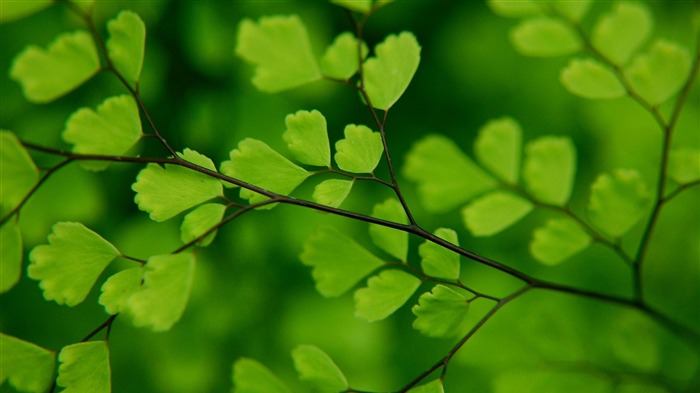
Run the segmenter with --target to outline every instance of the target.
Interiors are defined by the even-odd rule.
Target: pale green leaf
[[[412,275],[403,271],[395,269],[389,269],[369,278],[367,287],[359,289],[354,293],[355,307],[356,310],[355,315],[370,322],[377,321],[384,319],[393,313],[406,303],[420,285],[421,281]]]
[[[540,16],[524,20],[517,25],[510,33],[510,39],[517,51],[524,55],[538,57],[548,57],[566,55],[579,51],[582,45],[580,39],[572,27],[561,20],[544,16]]]
[[[65,388],[61,393],[107,393],[111,392],[111,370],[109,360],[109,351],[106,341],[89,341],[63,347],[58,357],[61,364],[58,371],[57,385]]]
[[[11,22],[29,16],[46,8],[52,4],[54,0],[14,1],[7,1],[3,0],[0,5],[1,9],[0,16],[0,23]]]
[[[287,129],[283,134],[283,138],[295,158],[301,163],[316,166],[330,167],[330,146],[328,137],[326,119],[318,110],[307,111],[301,110],[293,114],[287,115],[285,120]]]
[[[351,191],[354,181],[352,180],[328,179],[320,183],[315,187],[311,198],[317,203],[335,208],[341,205]]]
[[[73,90],[97,73],[100,68],[100,62],[97,50],[90,34],[86,31],[76,31],[76,32],[60,34],[49,46],[47,50],[33,45],[26,48],[15,58],[10,70],[10,77],[21,84],[25,98],[36,103],[45,103],[53,100]]]
[[[437,379],[428,383],[421,385],[415,387],[409,390],[407,393],[444,393],[444,389],[443,384],[441,379]]]
[[[111,244],[96,233],[79,223],[73,222],[59,222],[54,225],[48,237],[49,245],[40,245],[34,248],[29,255],[30,263],[28,270],[28,274],[32,279],[39,280],[46,300],[54,300],[59,304],[74,306],[83,301],[102,272],[113,259],[120,255],[119,251]]]
[[[185,309],[189,296],[194,278],[195,262],[193,255],[189,253],[178,253],[180,254],[159,255],[150,257],[144,268],[143,284],[140,290],[132,294],[126,302],[126,312],[131,316],[135,326],[148,327],[155,331],[162,331],[169,330],[181,317]]]
[[[0,293],[4,293],[8,291],[19,281],[21,273],[22,251],[22,240],[20,230],[16,220],[10,219],[0,227]]]
[[[610,12],[600,17],[593,29],[591,35],[592,46],[617,65],[624,65],[648,38],[651,33],[653,22],[648,8],[640,3],[620,2],[615,4]]]
[[[542,137],[527,144],[525,150],[525,159],[523,173],[526,187],[535,198],[543,202],[555,205],[562,206],[568,201],[573,187],[576,169],[576,149],[569,137]]]
[[[4,130],[0,130],[0,177],[2,180],[2,187],[0,187],[0,193],[1,207],[3,212],[11,210],[17,206],[31,189],[37,182],[39,178],[39,172],[37,168],[26,150],[19,141],[14,133]]]
[[[483,166],[487,168],[494,174],[506,182],[512,184],[517,184],[520,169],[522,142],[522,131],[520,125],[513,119],[509,117],[493,120],[484,125],[480,130],[474,145],[475,149],[475,156]]]
[[[163,166],[152,163],[138,173],[136,182],[132,185],[132,189],[136,192],[135,201],[140,209],[148,213],[152,220],[160,222],[169,219],[186,210],[223,194],[223,186],[219,180],[197,172],[191,169],[176,165],[167,164]],[[216,170],[213,163],[208,157],[186,148],[180,157],[185,160],[210,170]]]
[[[247,358],[240,358],[233,365],[232,377],[234,386],[232,393],[290,393],[291,391],[268,369],[257,361]]]
[[[198,238],[211,228],[220,223],[226,210],[226,206],[221,204],[210,203],[201,205],[196,208],[186,215],[181,226],[181,239],[185,244]],[[208,246],[214,239],[217,231],[213,231],[204,238],[200,240],[197,244],[202,247]]]
[[[347,9],[363,13],[367,13],[372,7],[372,0],[331,0],[331,4],[332,3]]]
[[[579,21],[583,18],[590,8],[593,3],[593,0],[586,0],[566,1],[554,0],[548,2],[549,6],[557,13],[572,21]]]
[[[656,106],[666,101],[677,93],[685,83],[689,74],[691,65],[691,58],[686,49],[676,44],[658,39],[649,51],[636,56],[625,70],[625,74],[634,90],[650,104]]]
[[[681,184],[686,184],[700,180],[700,149],[687,148],[683,147],[674,149],[671,151],[668,165],[668,172],[670,177],[677,182]]]
[[[545,226],[536,229],[533,233],[533,238],[530,244],[530,251],[533,257],[544,264],[549,265],[556,265],[588,247],[591,243],[592,239],[577,223],[569,219],[555,219],[553,220],[548,220]]]
[[[54,378],[55,362],[55,353],[28,342],[0,333],[0,374],[0,386],[9,380],[9,384],[19,391],[25,392],[40,393],[46,392],[52,383]]]
[[[496,14],[503,17],[519,18],[543,13],[543,9],[538,2],[531,0],[521,0],[517,1],[509,0],[488,0],[487,3],[490,9]]]
[[[121,155],[128,151],[142,136],[141,122],[137,105],[134,99],[128,95],[122,95],[109,98],[103,101],[96,112],[89,108],[82,108],[73,113],[68,120],[62,135],[64,141],[74,145],[72,151],[81,154],[110,155]],[[81,165],[86,169],[97,171],[106,169],[111,162],[105,161],[81,161]]]
[[[328,355],[320,349],[314,346],[308,345],[299,345],[292,352],[292,356],[295,368],[299,375],[299,379],[312,387],[315,392],[324,393],[332,393],[346,391],[349,387],[347,380],[343,373]]]
[[[256,66],[255,73],[252,82],[259,90],[271,93],[278,92],[296,87],[322,78],[321,72],[312,51],[307,31],[302,21],[295,15],[289,16],[273,16],[261,18],[257,23],[247,19],[243,20],[239,26],[236,54],[248,62]]]
[[[126,303],[130,296],[140,290],[144,271],[143,267],[135,267],[123,270],[109,277],[103,285],[101,289],[102,293],[99,298],[99,303],[104,306],[107,313],[114,315],[123,312],[126,308]]]
[[[517,222],[529,213],[534,207],[531,202],[521,197],[509,192],[503,191],[495,191],[479,198],[473,201],[462,210],[462,217],[465,225],[473,235],[478,237],[485,236],[491,236],[504,230]]]
[[[337,151],[334,157],[339,168],[345,171],[356,173],[372,173],[378,164],[383,152],[383,146],[380,134],[371,130],[367,126],[350,124],[345,127],[344,132],[345,138],[338,141],[335,145]]]
[[[312,276],[316,283],[316,287],[320,294],[326,297],[338,297],[354,286],[359,281],[385,263],[375,256],[351,238],[341,233],[333,227],[323,227],[311,236],[304,245],[303,251],[300,257],[302,263],[312,267]]]
[[[109,38],[106,43],[109,57],[117,71],[129,82],[135,86],[139,80],[143,64],[145,51],[146,27],[144,23],[136,13],[128,10],[124,10],[106,24],[109,34]]]
[[[433,277],[456,280],[460,277],[460,256],[456,253],[434,243],[427,241],[419,246],[419,254],[421,258],[421,266],[424,273],[429,276]],[[435,231],[435,235],[455,245],[459,245],[457,233],[454,230],[446,228],[440,228]]]
[[[610,99],[624,96],[627,92],[619,79],[610,68],[591,58],[573,59],[562,71],[560,75],[560,81],[571,93],[589,99]]]
[[[389,109],[400,97],[408,87],[419,65],[421,48],[417,42],[415,36],[409,32],[403,32],[398,35],[391,35],[375,47],[375,56],[366,60],[363,67],[364,81],[364,87],[373,107],[383,110]]]
[[[469,304],[466,297],[460,293],[446,286],[440,284],[435,286],[431,292],[427,292],[420,296],[418,304],[413,307],[412,311],[417,317],[413,323],[413,327],[429,337],[450,337],[459,333],[459,330],[467,314]]]
[[[434,213],[443,213],[461,205],[476,196],[495,187],[495,181],[485,173],[448,138],[438,135],[431,135],[424,138],[413,146],[406,159],[406,163],[403,169],[403,173],[406,178],[417,183],[418,191],[422,203],[427,210]]]
[[[591,186],[591,193],[588,206],[588,217],[595,226],[607,234],[614,237],[623,235],[644,216],[650,206],[651,198],[651,193],[646,183],[636,170],[617,169],[613,174],[601,174]]]
[[[407,261],[408,245],[408,233],[394,229],[375,224],[369,225],[369,232],[373,243],[392,256],[402,261]],[[402,224],[408,224],[408,219],[401,203],[396,198],[390,198],[383,202],[375,205],[372,212],[373,217]]]
[[[346,32],[337,36],[331,45],[325,51],[320,63],[321,70],[324,76],[337,79],[346,80],[353,76],[359,70],[358,42],[357,38],[350,32]],[[363,60],[367,55],[369,50],[363,41],[361,48]]]

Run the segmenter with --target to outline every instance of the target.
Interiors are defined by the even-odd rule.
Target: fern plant
[[[415,33],[402,30],[367,43],[375,19],[407,6],[383,1],[333,1],[332,12],[348,15],[350,31],[338,33],[318,56],[304,20],[298,15],[271,15],[244,19],[238,24],[235,54],[253,67],[252,85],[264,93],[278,93],[324,82],[353,91],[353,104],[364,109],[367,116],[342,125],[319,109],[296,108],[279,121],[284,127],[274,142],[251,133],[237,142],[221,161],[179,144],[153,114],[145,92],[146,22],[130,9],[112,13],[102,25],[100,9],[107,3],[63,0],[56,3],[81,23],[78,30],[59,34],[45,47],[29,45],[15,56],[8,72],[29,102],[52,105],[73,92],[89,91],[94,79],[112,78],[97,105],[83,105],[68,116],[60,136],[70,149],[9,130],[2,130],[0,169],[2,177],[2,273],[0,285],[4,298],[23,289],[22,271],[38,284],[44,300],[69,307],[95,302],[108,314],[77,338],[46,330],[51,339],[25,337],[4,308],[0,381],[18,391],[111,392],[113,358],[120,347],[119,330],[137,334],[175,330],[193,297],[219,315],[228,308],[201,294],[197,276],[222,274],[228,268],[206,251],[222,242],[223,231],[250,215],[258,215],[263,231],[293,232],[299,229],[269,221],[284,204],[350,220],[310,220],[299,256],[321,297],[345,299],[351,290],[355,318],[372,323],[390,319],[429,339],[414,350],[411,332],[390,357],[401,358],[417,352],[418,369],[404,379],[387,377],[378,384],[362,376],[375,373],[355,358],[354,372],[343,371],[354,353],[332,353],[314,342],[294,343],[290,356],[299,381],[243,352],[225,361],[234,392],[436,392],[478,389],[496,392],[690,392],[700,386],[698,301],[698,225],[672,227],[672,237],[687,237],[688,247],[668,254],[684,259],[670,262],[657,249],[665,215],[676,204],[688,218],[697,216],[697,187],[700,183],[700,147],[697,142],[697,77],[700,61],[696,27],[687,27],[697,41],[693,50],[666,39],[652,38],[653,12],[648,4],[489,0],[488,7],[499,16],[519,19],[508,37],[519,54],[535,57],[571,56],[558,74],[562,85],[572,94],[613,108],[632,104],[648,132],[654,152],[642,168],[588,163],[597,153],[581,151],[574,136],[553,132],[534,136],[512,116],[493,117],[474,133],[472,155],[464,144],[442,134],[424,133],[400,158],[391,152],[404,135],[391,122],[418,71],[423,50]],[[129,251],[110,230],[100,231],[51,205],[58,217],[42,245],[22,246],[32,226],[21,218],[30,213],[32,200],[76,163],[80,172],[120,178],[123,163],[139,170],[129,181],[135,205],[162,229],[177,221],[180,243],[160,252]],[[2,22],[39,17],[53,1],[3,3]],[[235,322],[213,316],[209,330],[224,335]],[[157,242],[164,229],[148,235],[145,225],[134,236],[138,243]],[[69,190],[79,198],[81,182],[67,179]],[[577,180],[583,162],[589,179]],[[376,373],[388,374],[393,368],[385,363]],[[490,241],[497,245],[485,253],[480,247]],[[178,345],[194,338],[183,332]],[[129,228],[118,217],[111,225]],[[304,329],[314,330],[312,321],[304,320]],[[621,122],[631,123],[626,111]]]

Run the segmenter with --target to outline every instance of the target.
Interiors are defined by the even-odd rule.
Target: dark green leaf
[[[21,272],[22,252],[22,240],[20,230],[16,220],[10,219],[0,227],[0,293],[4,293],[8,291],[19,281]]]

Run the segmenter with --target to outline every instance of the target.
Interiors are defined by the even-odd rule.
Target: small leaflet
[[[503,191],[496,191],[485,195],[473,201],[462,210],[462,217],[465,225],[474,236],[481,237],[494,235],[506,229],[514,224],[531,212],[534,206],[531,202],[519,196],[509,192]]]
[[[2,3],[2,11],[0,14],[0,23],[10,22],[27,17],[44,9],[50,6],[54,2],[51,0],[35,0],[31,1],[8,1]]]
[[[39,171],[31,157],[13,132],[4,130],[0,130],[0,177],[2,180],[2,187],[0,187],[0,206],[4,214],[17,206],[39,179]]]
[[[427,292],[420,296],[418,304],[413,307],[412,312],[417,316],[413,323],[413,327],[425,335],[432,337],[451,337],[458,334],[466,316],[469,306],[467,299],[464,295],[444,285],[437,284],[431,292]]]
[[[537,228],[533,233],[533,238],[529,246],[531,255],[541,263],[552,266],[556,265],[587,248],[591,244],[592,240],[590,236],[575,222],[567,218],[562,219],[553,219],[546,222],[545,226]]]
[[[21,235],[18,223],[16,219],[10,219],[0,227],[0,293],[4,293],[8,291],[19,281],[21,273],[22,252],[23,252]]]
[[[541,57],[550,57],[561,56],[571,54],[580,50],[582,45],[580,39],[571,26],[561,20],[544,16],[539,16],[524,20],[514,27],[510,34],[510,40],[517,51],[526,56]]]
[[[343,80],[347,80],[353,76],[359,70],[358,40],[351,32],[344,32],[336,37],[332,44],[326,50],[321,60],[320,64],[321,70],[324,76]],[[361,47],[363,60],[368,54],[368,49],[364,41]]]
[[[130,296],[140,290],[143,278],[144,267],[135,267],[123,270],[109,277],[103,285],[101,289],[102,293],[98,300],[99,304],[103,305],[108,314],[113,315],[120,313],[126,310],[126,303]]]
[[[332,3],[350,10],[359,12],[364,13],[369,12],[372,7],[372,0],[331,0],[331,4]]]
[[[356,316],[371,322],[382,320],[388,317],[405,304],[414,293],[420,285],[421,281],[413,275],[397,269],[389,269],[381,272],[377,275],[370,277],[366,287],[357,290],[354,295]]]
[[[625,65],[636,51],[641,47],[651,34],[653,22],[648,8],[644,4],[629,2],[617,2],[611,11],[601,16],[594,26],[591,35],[591,42],[594,48],[600,52],[615,64],[619,66]]]
[[[207,203],[199,206],[186,215],[181,226],[181,239],[183,243],[188,243],[198,238],[211,228],[220,223],[226,210],[226,206],[221,204],[213,203]],[[197,243],[200,247],[205,247],[211,244],[215,237],[217,232],[213,231]]]
[[[366,126],[350,124],[345,127],[344,132],[345,138],[336,142],[335,146],[337,151],[334,158],[339,168],[345,171],[353,173],[372,173],[378,164],[384,150],[380,134],[379,132],[374,132]]]
[[[255,360],[248,358],[240,358],[234,363],[232,371],[233,389],[233,393],[291,393],[288,387],[267,368]]]
[[[316,186],[312,195],[312,199],[316,202],[320,204],[336,208],[339,207],[349,194],[353,186],[354,180],[329,179],[323,181]]]
[[[111,370],[109,362],[109,351],[106,341],[90,341],[63,347],[58,357],[61,364],[58,371],[57,385],[66,389],[62,392],[71,393],[107,393],[111,392]]]
[[[492,12],[502,17],[518,18],[541,14],[544,10],[538,2],[531,0],[521,0],[517,1],[507,0],[487,0],[487,4]]]
[[[601,174],[591,186],[591,193],[588,206],[588,217],[595,226],[610,236],[618,237],[623,235],[633,227],[644,215],[649,210],[651,199],[651,193],[646,183],[636,170],[619,169],[611,174]]]
[[[590,8],[593,3],[593,0],[579,0],[575,1],[551,1],[547,4],[557,13],[561,15],[570,20],[578,22],[584,17]]]
[[[669,175],[672,179],[681,184],[686,184],[700,180],[700,149],[695,149],[687,147],[682,147],[671,150],[668,166]]]
[[[648,52],[642,53],[636,56],[624,71],[634,91],[644,98],[651,106],[656,106],[665,102],[676,94],[686,82],[691,68],[691,57],[686,49],[676,44],[662,40],[657,40]]]
[[[460,277],[460,256],[456,253],[429,241],[426,241],[419,246],[419,254],[421,257],[421,268],[425,274],[432,277],[456,280]],[[455,245],[459,245],[457,233],[454,230],[446,228],[440,228],[435,231],[435,235]]]
[[[293,114],[287,115],[285,121],[287,129],[282,136],[288,147],[296,159],[300,162],[304,164],[323,167],[330,167],[330,145],[328,136],[326,119],[319,111],[315,110],[310,111],[300,110]]]
[[[139,80],[143,64],[145,52],[146,28],[145,24],[137,14],[128,10],[124,10],[119,13],[116,18],[110,20],[107,24],[109,35],[106,45],[110,59],[117,71],[129,82],[136,86]]]
[[[625,96],[627,93],[625,88],[617,77],[610,68],[591,58],[585,58],[583,59],[573,59],[562,71],[560,75],[560,80],[567,90],[573,94],[589,99],[610,99]]]
[[[292,357],[294,362],[294,366],[297,371],[300,380],[310,386],[314,391],[321,392],[340,392],[349,390],[349,385],[345,376],[339,368],[327,354],[317,347],[310,345],[299,345],[292,352]]]
[[[573,186],[576,170],[576,151],[573,143],[569,137],[548,136],[539,138],[527,144],[525,150],[525,157],[523,175],[526,187],[533,196],[540,201],[559,206],[565,205],[569,199]]]
[[[409,390],[408,393],[444,393],[444,389],[443,384],[441,379],[437,379],[422,385],[417,386]]]
[[[369,232],[373,243],[392,256],[403,262],[407,261],[408,247],[408,233],[396,229],[390,228],[375,224],[369,224]],[[403,224],[408,224],[408,219],[401,203],[396,198],[390,198],[382,203],[375,204],[372,213],[372,217]]]
[[[520,125],[513,119],[509,117],[505,117],[500,119],[492,120],[481,128],[474,144],[475,156],[483,166],[487,168],[495,175],[504,181],[510,184],[516,184],[519,176],[520,168],[522,145],[522,131]]]
[[[53,381],[56,360],[56,356],[53,352],[36,345],[2,333],[0,333],[0,368],[0,385],[4,385],[7,380],[12,387],[20,391],[24,392],[41,393],[46,392],[49,388]]]

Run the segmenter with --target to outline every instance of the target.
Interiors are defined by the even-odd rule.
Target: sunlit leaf
[[[579,21],[583,18],[590,8],[594,1],[592,0],[563,1],[555,0],[553,1],[549,1],[548,4],[555,12],[565,17],[570,20],[575,21]]]
[[[671,151],[668,166],[668,173],[671,178],[681,184],[685,184],[700,180],[700,149],[686,148],[676,148]]]
[[[612,11],[600,17],[593,29],[591,35],[591,42],[595,48],[617,65],[624,65],[648,38],[651,32],[653,22],[647,7],[640,3],[621,2],[614,4]]]
[[[226,209],[225,205],[213,203],[200,205],[196,208],[186,215],[181,226],[181,239],[185,244],[198,238],[211,228],[221,222]],[[216,235],[215,230],[197,243],[199,245],[203,247],[208,246],[214,239]]]
[[[418,67],[421,49],[414,35],[409,32],[403,32],[398,35],[391,35],[375,47],[375,56],[366,60],[363,66],[364,82],[365,89],[373,107],[383,110],[389,109],[400,97],[408,87]]]
[[[691,65],[691,58],[686,49],[676,44],[661,40],[657,40],[648,52],[642,53],[635,57],[625,72],[633,89],[651,105],[657,105],[666,101],[679,91],[687,79]]]
[[[331,0],[331,3],[335,4],[350,10],[359,12],[364,13],[368,12],[372,6],[372,0]]]
[[[523,55],[539,57],[546,57],[566,55],[576,52],[581,49],[581,43],[580,39],[572,27],[561,20],[544,16],[540,16],[524,20],[511,31],[510,39],[515,48]]]
[[[65,304],[69,306],[75,306],[83,301],[102,272],[113,259],[120,255],[119,251],[111,244],[96,233],[79,223],[71,222],[59,222],[53,226],[52,231],[48,237],[49,245],[40,245],[34,248],[29,255],[30,263],[28,270],[28,274],[32,279],[39,280],[46,300],[54,300],[59,304]]]
[[[440,284],[435,286],[431,292],[427,292],[420,296],[419,303],[412,308],[412,312],[417,316],[413,323],[413,327],[429,337],[450,337],[459,333],[459,330],[466,316],[469,306],[466,297],[460,293],[446,286]]]
[[[302,21],[295,15],[289,16],[273,16],[261,18],[257,23],[245,18],[239,25],[236,54],[248,62],[256,66],[253,84],[262,91],[273,93],[293,88],[320,79],[322,75],[312,51],[307,31]]]
[[[415,387],[409,390],[407,393],[444,393],[444,389],[443,384],[441,379],[437,379],[428,383],[421,385]]]
[[[53,0],[35,0],[31,1],[2,1],[2,12],[0,12],[0,23],[4,23],[14,21],[29,16],[46,8],[52,4]]]
[[[351,32],[346,32],[337,36],[331,45],[326,50],[321,60],[320,65],[323,75],[329,77],[344,80],[346,80],[353,76],[359,69],[358,40]],[[361,47],[363,60],[368,55],[368,47],[363,42]]]
[[[560,75],[560,80],[565,87],[572,93],[585,98],[594,99],[607,99],[620,97],[625,95],[626,91],[619,79],[610,69],[594,59],[588,58],[583,59],[573,59],[562,71]]]
[[[109,277],[103,285],[101,289],[102,293],[99,299],[99,303],[104,306],[107,313],[114,315],[123,312],[126,308],[126,303],[130,296],[140,290],[144,271],[143,267],[136,267],[123,270]]]
[[[533,257],[544,264],[549,265],[554,265],[558,264],[588,247],[591,243],[592,239],[577,223],[569,219],[555,219],[548,220],[545,226],[538,228],[533,232],[533,238],[530,244],[530,251]]]
[[[335,145],[337,151],[334,157],[339,168],[345,171],[356,173],[372,173],[378,164],[383,152],[383,146],[380,134],[371,130],[367,126],[350,124],[345,127],[344,132],[345,138],[338,141]]]
[[[483,166],[487,168],[494,174],[506,182],[513,184],[517,183],[520,170],[520,166],[522,145],[522,131],[519,124],[513,119],[508,117],[490,121],[484,126],[480,130],[474,145],[476,157]]]
[[[369,278],[367,287],[359,289],[354,293],[356,316],[371,322],[384,319],[393,313],[406,303],[420,285],[421,281],[412,275],[403,271],[395,269],[389,269]]]
[[[295,368],[299,375],[299,379],[312,387],[315,392],[328,393],[347,391],[349,387],[347,380],[343,373],[328,355],[317,347],[309,345],[299,345],[292,352],[292,356]]]
[[[36,103],[45,103],[53,100],[73,90],[90,78],[99,70],[100,66],[99,56],[91,35],[86,31],[78,31],[74,32],[61,34],[49,45],[47,51],[34,45],[26,47],[14,60],[10,72],[10,77],[21,84],[25,98]]]
[[[339,207],[349,194],[352,188],[354,181],[352,180],[328,179],[318,184],[314,189],[312,196],[312,198],[315,202],[332,207]]]
[[[111,371],[109,361],[109,351],[106,341],[88,341],[63,347],[58,357],[61,364],[58,371],[57,385],[65,388],[61,393],[107,393],[111,392]]]
[[[591,186],[591,193],[588,206],[588,217],[595,226],[607,234],[615,237],[623,235],[644,216],[650,206],[651,193],[646,183],[637,171],[631,170],[618,169],[612,174],[601,174]]]
[[[300,257],[302,263],[312,267],[312,276],[316,283],[316,287],[320,294],[326,297],[338,297],[354,286],[357,282],[377,268],[383,265],[383,261],[375,256],[353,240],[332,227],[323,227],[311,236],[304,245],[304,249]]]
[[[576,150],[571,140],[567,137],[552,137],[542,137],[527,144],[525,150],[525,157],[523,175],[527,189],[534,197],[543,202],[561,206],[568,201],[573,187],[576,169]]]
[[[4,385],[9,379],[9,384],[16,389],[23,392],[42,393],[47,391],[52,383],[54,377],[55,363],[55,354],[52,352],[29,342],[24,341],[17,338],[0,333],[0,374],[0,385]]]
[[[421,257],[421,266],[424,273],[429,276],[440,278],[457,280],[460,275],[460,256],[454,252],[429,241],[427,241],[419,246],[419,254]],[[435,231],[435,235],[455,245],[459,245],[457,234],[454,230],[445,228],[440,228]]]
[[[234,362],[232,376],[234,387],[231,393],[290,393],[291,391],[268,369],[257,361],[247,358],[241,358]]]
[[[474,236],[491,236],[504,230],[517,222],[531,211],[534,207],[531,202],[521,197],[509,192],[503,191],[495,191],[479,198],[473,201],[462,210],[462,217],[465,225]]]
[[[370,224],[369,231],[373,243],[389,254],[395,257],[401,261],[407,261],[408,245],[408,233],[394,229],[375,224]],[[372,212],[373,217],[403,224],[408,224],[408,219],[401,203],[396,198],[390,198],[383,202],[375,205]]]
[[[305,164],[317,166],[330,167],[330,148],[325,117],[318,110],[308,111],[301,110],[293,114],[287,115],[285,120],[287,129],[283,134],[283,138],[295,158],[300,162]]]
[[[33,161],[28,153],[19,141],[14,133],[0,129],[0,177],[2,180],[2,187],[0,187],[0,192],[1,206],[3,213],[16,207],[39,179],[39,172]]]
[[[128,10],[124,10],[106,24],[109,34],[109,38],[106,43],[109,57],[117,71],[130,83],[138,83],[142,69],[145,50],[146,28],[144,23],[136,13]]]
[[[517,18],[539,14],[543,12],[543,8],[537,1],[529,0],[521,0],[517,1],[507,0],[488,0],[487,3],[492,12],[500,16],[505,17]]]
[[[4,293],[8,291],[19,281],[21,272],[22,252],[22,240],[20,230],[16,220],[9,219],[0,229],[0,293]]]

